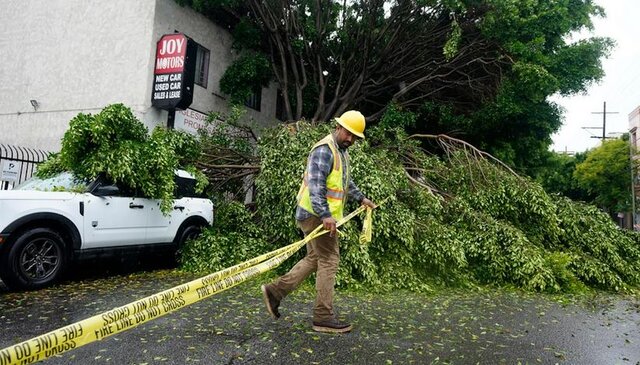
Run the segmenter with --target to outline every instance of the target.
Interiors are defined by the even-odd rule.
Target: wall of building
[[[633,149],[637,152],[631,157],[637,164],[640,159],[640,155],[638,153],[638,142],[639,138],[638,134],[640,131],[640,106],[632,111],[628,116],[628,122],[629,140]],[[630,213],[628,217],[625,216],[625,221],[630,223],[628,224],[633,226],[633,230],[640,231],[640,214],[638,214],[638,208],[640,193],[640,175],[638,175],[637,171],[633,170],[632,173],[632,183],[634,192],[632,209],[635,209],[633,218]]]
[[[155,0],[115,0],[96,2],[81,0],[33,0],[27,1],[12,0],[3,2],[3,10],[0,16],[0,47],[6,56],[0,71],[0,136],[0,143],[11,144],[53,151],[59,149],[60,140],[68,126],[68,121],[80,112],[95,113],[110,103],[125,103],[138,112],[144,112],[147,104],[147,82],[151,59],[151,44],[154,16]],[[31,105],[30,100],[37,101],[37,109]]]
[[[219,81],[224,71],[235,56],[230,48],[232,40],[228,32],[191,9],[181,7],[172,0],[113,0],[97,2],[82,0],[4,0],[0,16],[0,47],[4,56],[0,72],[0,143],[52,151],[59,151],[61,139],[68,127],[68,121],[80,112],[97,113],[108,104],[123,103],[131,108],[150,130],[157,125],[166,125],[167,112],[151,107],[151,95],[156,43],[161,35],[179,30],[210,50],[210,61],[208,87],[195,86],[192,109],[206,113],[212,111],[226,111],[228,107],[225,98],[219,90]],[[275,121],[275,87],[263,89],[261,113],[248,108],[247,115],[263,125]]]
[[[638,137],[639,139],[638,133],[640,130],[640,106],[632,111],[628,116],[628,128],[630,136],[630,142],[634,148],[638,149]]]

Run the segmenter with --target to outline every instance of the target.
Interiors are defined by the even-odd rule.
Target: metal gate
[[[7,190],[11,189],[18,184],[32,176],[35,170],[37,164],[46,160],[50,152],[29,148],[0,144],[0,190]]]

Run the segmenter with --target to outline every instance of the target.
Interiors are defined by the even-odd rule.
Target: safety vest
[[[347,191],[349,178],[348,155],[345,151],[345,160],[343,165],[338,148],[332,134],[329,134],[313,146],[311,151],[318,147],[327,144],[333,155],[333,165],[331,171],[327,177],[326,184],[327,191],[326,197],[330,212],[333,217],[338,220],[343,217],[344,207],[347,195]],[[313,215],[318,216],[313,210],[308,185],[308,171],[305,170],[301,186],[297,196],[298,205]],[[346,167],[346,178],[343,182],[343,171]]]

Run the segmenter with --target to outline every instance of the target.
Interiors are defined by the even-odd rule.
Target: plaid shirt
[[[334,157],[329,147],[325,144],[317,147],[309,154],[307,169],[309,189],[312,207],[321,219],[332,216],[331,215],[326,198],[327,189],[326,184],[327,177],[330,173],[333,166]],[[348,197],[352,200],[361,202],[365,197],[350,178],[348,184]],[[298,220],[305,220],[313,215],[298,205],[294,216]],[[339,153],[343,167],[343,187],[347,176],[346,155],[345,157],[346,150],[338,148]]]

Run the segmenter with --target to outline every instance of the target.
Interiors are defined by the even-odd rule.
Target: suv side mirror
[[[108,196],[114,196],[118,194],[120,189],[116,186],[112,185],[105,185],[103,186],[99,186],[95,188],[92,192],[93,195],[101,197]]]

